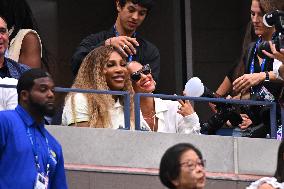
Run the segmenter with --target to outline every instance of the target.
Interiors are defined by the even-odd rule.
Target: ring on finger
[[[127,47],[128,47],[125,43],[122,48],[123,50]]]

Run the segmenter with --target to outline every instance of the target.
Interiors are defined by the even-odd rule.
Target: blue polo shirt
[[[31,116],[19,105],[18,105],[15,110],[1,111],[0,114],[0,189],[33,189],[38,171],[36,167],[33,147],[27,133],[27,129],[28,127],[35,145],[34,146],[39,157],[40,171],[46,173],[47,163],[49,162],[50,166],[49,179],[49,189],[63,189],[67,188],[66,180],[65,176],[63,155],[61,146],[51,134],[44,128],[44,124],[37,125]],[[48,141],[48,145],[47,146],[46,137]],[[49,146],[50,152],[47,151]]]

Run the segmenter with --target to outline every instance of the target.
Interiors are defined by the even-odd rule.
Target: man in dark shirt
[[[6,58],[5,57],[5,53],[8,47],[9,41],[9,36],[8,32],[7,25],[6,21],[0,15],[0,76],[1,78],[8,77],[12,78],[19,79],[22,73],[29,69],[29,67],[25,65],[21,64],[18,63],[10,59]]]
[[[111,45],[118,49],[124,57],[126,57],[128,61],[137,61],[144,65],[149,64],[152,70],[153,77],[157,82],[158,78],[160,69],[160,57],[159,50],[151,43],[139,35],[136,31],[138,27],[142,24],[153,4],[153,0],[116,0],[116,6],[118,13],[116,21],[114,25],[108,31],[104,31],[94,34],[92,34],[85,38],[77,49],[73,56],[71,61],[73,74],[76,76],[82,62],[82,61],[89,52],[95,48],[102,45]]]

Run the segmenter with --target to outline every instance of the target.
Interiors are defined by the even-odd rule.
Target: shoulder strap
[[[250,42],[248,49],[245,62],[245,71],[246,69],[246,72],[249,67],[251,58],[253,57],[250,57],[254,55],[253,51],[254,51],[255,42],[251,43]]]

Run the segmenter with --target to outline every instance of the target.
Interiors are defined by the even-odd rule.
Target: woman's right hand
[[[180,103],[177,113],[181,114],[183,117],[193,114],[195,112],[194,109],[189,101],[190,100],[184,100],[186,101],[180,100],[177,101]],[[183,94],[185,96],[186,96],[184,91]]]

